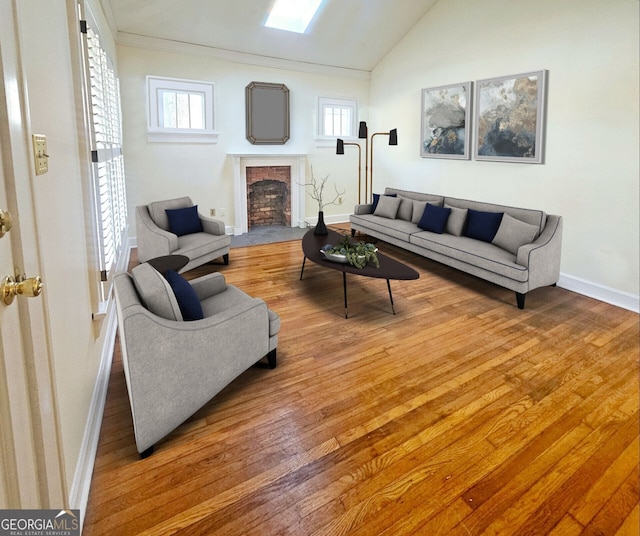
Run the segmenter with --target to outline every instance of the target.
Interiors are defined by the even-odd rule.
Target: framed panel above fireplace
[[[289,91],[285,84],[258,82],[253,81],[245,88],[246,110],[246,137],[249,142],[255,145],[283,145],[289,140],[290,134],[289,101]]]

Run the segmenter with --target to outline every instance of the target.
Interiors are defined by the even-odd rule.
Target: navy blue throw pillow
[[[373,200],[372,213],[374,213],[378,204],[380,196],[380,194],[377,194],[373,193]],[[393,193],[395,194],[383,194],[392,197],[397,197],[397,194]]]
[[[203,231],[202,224],[198,214],[198,206],[196,205],[192,207],[177,209],[166,209],[166,213],[168,218],[170,231],[178,236],[186,235]]]
[[[189,321],[203,319],[203,311],[199,300],[194,289],[184,277],[172,270],[168,270],[165,274],[165,276],[174,293],[184,320]]]
[[[427,204],[418,225],[422,229],[440,234],[443,233],[447,220],[451,212],[450,208],[441,207],[427,203]]]
[[[487,242],[492,242],[499,228],[504,213],[478,211],[469,209],[468,210],[466,227],[463,234],[468,237]]]

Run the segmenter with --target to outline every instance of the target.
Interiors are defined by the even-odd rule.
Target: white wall
[[[49,159],[49,173],[34,177],[34,199],[42,267],[24,267],[32,276],[37,269],[44,280],[44,292],[40,298],[46,302],[48,336],[53,364],[58,421],[65,470],[67,493],[71,489],[80,457],[88,416],[106,337],[105,323],[92,320],[97,276],[97,265],[91,255],[92,247],[90,239],[93,221],[88,210],[89,202],[86,196],[86,174],[83,180],[83,168],[88,160],[88,153],[81,157],[81,148],[84,144],[79,128],[74,87],[79,63],[75,61],[75,34],[70,38],[70,23],[74,33],[79,25],[68,12],[67,7],[73,11],[73,2],[51,2],[47,0],[34,0],[19,3],[20,24],[28,38],[23,40],[22,60],[27,87],[30,116],[29,132],[47,135]],[[104,39],[108,40],[112,37],[107,32]]]
[[[129,209],[132,216],[135,206],[157,200],[188,194],[207,216],[210,208],[226,209],[225,224],[232,227],[241,225],[235,221],[232,159],[226,155],[251,153],[274,154],[287,153],[308,155],[307,180],[312,166],[316,179],[330,174],[326,188],[333,193],[334,181],[340,190],[347,190],[342,206],[325,207],[325,215],[349,215],[357,201],[357,151],[346,151],[344,156],[335,155],[335,147],[316,147],[315,138],[317,127],[317,101],[319,96],[358,98],[360,119],[367,118],[369,80],[359,75],[329,75],[274,68],[222,60],[210,55],[203,55],[200,49],[184,47],[185,51],[173,52],[128,45],[118,45],[118,57],[124,128],[125,161]],[[215,86],[216,115],[215,126],[219,134],[218,144],[184,144],[147,142],[147,134],[145,75],[153,75],[213,82]],[[245,87],[252,81],[284,83],[290,91],[290,140],[283,145],[252,145],[245,138]],[[317,204],[306,195],[306,215],[313,219],[317,214]],[[132,218],[131,234],[135,236],[135,223]]]
[[[636,304],[639,290],[639,174],[638,81],[639,3],[635,0],[540,0],[536,2],[498,0],[448,0],[439,2],[372,72],[370,100],[370,127],[380,131],[398,127],[399,146],[391,148],[376,144],[374,191],[381,191],[385,185],[544,210],[565,217],[561,272],[566,283],[585,281],[632,295]],[[420,123],[421,89],[443,85],[539,70],[549,70],[545,165],[426,159],[420,158]]]

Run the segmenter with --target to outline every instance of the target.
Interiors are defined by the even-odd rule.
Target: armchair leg
[[[223,255],[223,259],[224,265],[228,265],[229,263],[229,255],[228,253]]]
[[[526,294],[516,292],[516,296],[517,304],[518,308],[522,310],[524,309],[525,299]]]
[[[267,364],[262,361],[257,362],[254,366],[260,368],[267,368],[272,369],[276,368],[277,363],[276,360],[276,349],[275,349],[266,354]]]
[[[268,365],[270,369],[275,369],[277,364],[276,359],[276,349],[274,349],[267,355]]]
[[[140,453],[140,458],[143,459],[144,459],[152,455],[154,451],[154,446],[152,446]]]

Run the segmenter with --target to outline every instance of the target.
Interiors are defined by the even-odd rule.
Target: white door
[[[32,298],[16,297],[11,304],[5,304],[4,293],[0,293],[0,508],[57,508],[66,507],[64,486],[50,358],[47,341],[45,312],[41,296]],[[12,228],[0,238],[0,285],[9,277],[19,275],[36,276],[40,266],[36,224],[33,211],[32,162],[25,85],[20,64],[19,27],[24,25],[16,19],[16,0],[0,0],[0,210],[12,215]]]

